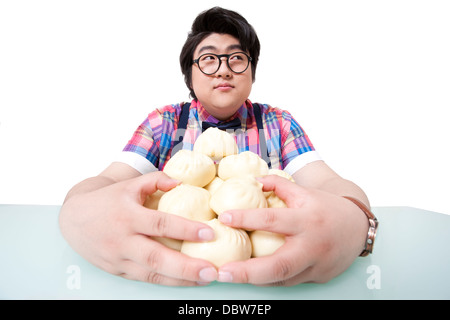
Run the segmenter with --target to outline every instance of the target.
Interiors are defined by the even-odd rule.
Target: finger
[[[279,198],[285,202],[288,207],[294,208],[294,207],[298,208],[302,207],[307,200],[308,194],[308,190],[285,178],[275,175],[269,175],[262,177],[256,179],[263,184],[263,191],[273,191]]]
[[[185,280],[183,279],[177,279],[165,276],[161,274],[149,271],[143,267],[133,261],[129,260],[124,260],[120,265],[122,272],[117,275],[127,279],[156,284],[168,286],[196,286],[200,284],[199,282]]]
[[[272,255],[263,257],[249,259],[249,260],[233,262],[226,264],[219,268],[219,276],[218,281],[224,282],[247,283],[258,285],[264,285],[276,283],[283,283],[287,280],[299,275],[309,269],[313,265],[313,261],[310,260],[306,251],[299,245],[298,241],[288,241]],[[296,255],[292,256],[292,250],[296,250]]]
[[[163,276],[169,278],[197,282],[210,282],[217,279],[217,274],[216,269],[213,264],[205,260],[193,258],[176,251],[168,248],[161,244],[142,235],[135,235],[124,247],[122,252],[127,252],[123,259],[134,261],[142,268],[140,278],[153,278],[153,281],[163,281],[163,278],[156,278]]]
[[[139,206],[135,208],[135,213],[133,221],[132,221],[135,232],[138,233],[150,236],[166,237],[180,240],[197,241],[208,241],[213,240],[215,236],[212,228],[206,224],[181,217],[176,215],[149,209]]]
[[[232,210],[222,213],[218,218],[222,223],[231,227],[244,229],[247,230],[262,230],[289,235],[297,234],[303,230],[300,219],[301,219],[299,209],[283,208],[267,208],[261,209]]]
[[[308,283],[315,282],[312,277],[312,273],[314,269],[312,266],[305,269],[305,270],[291,278],[284,280],[274,282],[265,284],[259,284],[259,286],[266,286],[264,287],[271,286],[269,287],[280,286],[287,287],[297,285],[303,283]]]

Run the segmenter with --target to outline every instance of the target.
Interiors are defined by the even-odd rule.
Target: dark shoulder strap
[[[172,157],[177,151],[179,151],[182,147],[182,143],[187,126],[189,118],[189,112],[191,103],[185,103],[182,107],[181,111],[179,116],[177,129],[175,139],[173,143],[171,154]]]
[[[253,104],[254,113],[257,124],[258,131],[263,129],[262,118],[261,110],[258,104]]]
[[[266,141],[262,119],[262,115],[261,110],[259,105],[255,103],[256,104],[252,104],[253,108],[258,130],[260,147],[261,153],[261,157],[265,160],[269,167],[270,169],[271,165],[271,164],[268,150]]]
[[[189,117],[190,103],[185,103],[182,107],[179,118],[178,125],[178,129],[186,129],[187,127]]]

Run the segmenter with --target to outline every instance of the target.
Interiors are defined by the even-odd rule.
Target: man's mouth
[[[227,83],[221,83],[217,85],[213,88],[221,91],[225,91],[230,90],[234,88],[231,84]]]

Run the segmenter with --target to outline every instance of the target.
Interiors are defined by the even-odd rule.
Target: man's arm
[[[64,203],[70,198],[75,195],[89,192],[94,191],[99,189],[113,184],[122,181],[138,177],[142,174],[127,164],[119,162],[114,162],[109,166],[97,176],[88,178],[75,185],[68,193],[66,197]]]
[[[361,201],[368,207],[370,207],[369,201],[366,195],[362,189],[354,183],[341,177],[334,171],[323,161],[314,161],[303,167],[293,174],[293,177],[297,184],[303,187],[316,189],[334,194],[340,196],[348,196],[353,197]]]

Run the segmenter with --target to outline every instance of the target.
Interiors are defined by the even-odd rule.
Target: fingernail
[[[202,240],[206,241],[210,241],[214,239],[215,235],[213,230],[208,228],[203,228],[198,231],[198,237]]]
[[[219,215],[219,219],[222,223],[226,224],[230,224],[232,222],[232,218],[231,214],[227,213],[223,213]]]
[[[208,268],[201,269],[199,273],[199,276],[201,280],[200,282],[208,282],[215,281],[217,278],[217,272],[215,268],[211,267],[206,267]]]
[[[219,271],[218,275],[218,279],[216,279],[220,282],[232,282],[233,278],[230,272],[220,271]]]

